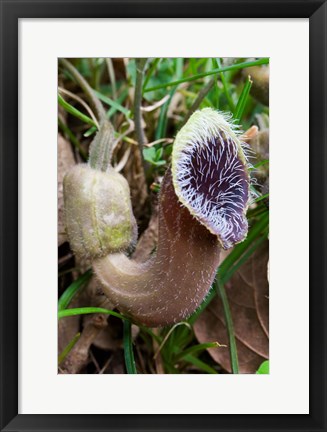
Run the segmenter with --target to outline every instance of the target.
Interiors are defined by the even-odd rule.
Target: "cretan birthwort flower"
[[[136,224],[131,205],[128,182],[111,167],[111,159],[113,130],[105,115],[102,105],[86,82],[69,62],[61,60],[89,97],[99,117],[99,130],[90,147],[89,161],[87,165],[78,165],[68,172],[64,181],[64,194],[67,232],[72,248],[76,254],[93,262],[93,268],[106,296],[120,312],[136,322],[153,327],[169,325],[187,318],[201,303],[208,292],[216,274],[221,247],[228,248],[243,240],[247,236],[248,225],[245,215],[248,205],[250,193],[250,184],[245,147],[240,138],[240,133],[227,115],[208,108],[195,112],[178,133],[173,146],[172,167],[167,170],[162,183],[159,198],[159,228],[157,249],[153,256],[142,264],[127,257],[126,250],[136,239]]]
[[[194,113],[177,135],[173,148],[172,170],[167,170],[161,189],[159,200],[159,230],[157,251],[154,256],[144,263],[138,263],[130,259],[124,254],[112,254],[95,262],[93,266],[107,296],[120,311],[138,322],[152,327],[169,325],[187,318],[201,303],[208,292],[215,276],[219,261],[220,247],[228,248],[246,238],[248,226],[245,214],[249,200],[249,173],[244,148],[238,133],[226,115],[210,109],[205,109]]]

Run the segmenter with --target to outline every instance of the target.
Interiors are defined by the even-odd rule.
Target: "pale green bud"
[[[96,170],[85,164],[79,164],[69,171],[64,179],[65,220],[67,233],[71,247],[75,254],[86,259],[93,259],[105,256],[110,253],[126,250],[137,239],[137,228],[131,205],[129,186],[125,178],[110,167],[106,172]]]

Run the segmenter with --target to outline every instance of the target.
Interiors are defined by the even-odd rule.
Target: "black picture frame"
[[[326,157],[326,64],[326,34],[327,10],[326,1],[320,0],[212,0],[184,1],[154,0],[142,1],[134,0],[96,1],[70,0],[64,1],[0,0],[1,26],[1,89],[1,122],[0,170],[1,180],[0,223],[1,229],[0,248],[1,294],[0,303],[1,333],[1,358],[0,397],[1,431],[106,431],[238,431],[249,430],[272,431],[327,431],[326,412],[326,282],[326,174],[327,170]],[[309,18],[310,28],[310,218],[310,414],[306,415],[108,415],[18,415],[18,210],[18,61],[18,18],[101,18],[105,17],[121,18]],[[297,211],[301,212],[301,203],[294,203]]]

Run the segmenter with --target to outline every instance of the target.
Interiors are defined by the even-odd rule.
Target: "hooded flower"
[[[240,139],[240,133],[226,115],[207,107],[194,113],[186,124],[179,132],[176,137],[173,149],[172,164],[173,181],[176,193],[181,203],[187,207],[193,216],[197,218],[212,233],[216,235],[222,246],[226,249],[241,241],[247,236],[248,224],[245,216],[250,196],[250,183],[247,160],[245,152],[245,145]]]

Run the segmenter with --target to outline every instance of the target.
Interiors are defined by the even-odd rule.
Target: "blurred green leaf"
[[[96,123],[91,118],[84,114],[64,100],[60,94],[58,94],[58,103],[69,113],[78,118],[82,121],[93,126],[97,127]]]
[[[85,286],[86,282],[88,282],[92,275],[92,270],[90,269],[83,274],[68,287],[63,293],[60,298],[58,302],[58,311],[61,311],[67,308],[71,301],[74,296]]]
[[[58,358],[58,365],[60,365],[67,356],[72,349],[75,345],[79,339],[81,335],[81,333],[77,333],[73,338],[67,345],[59,355]]]
[[[269,374],[269,360],[267,360],[263,362],[258,369],[256,373],[257,374]]]
[[[162,147],[161,147],[157,149],[155,147],[152,147],[148,148],[144,148],[143,151],[143,155],[145,160],[152,164],[156,166],[161,166],[166,164],[166,161],[161,159],[162,155],[163,155],[163,151]]]

